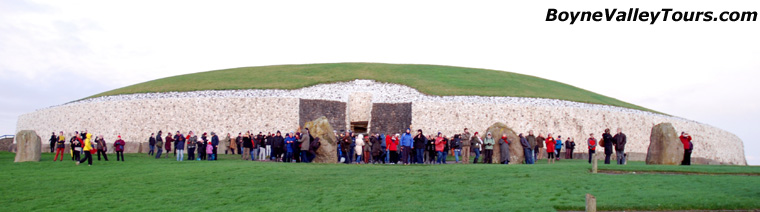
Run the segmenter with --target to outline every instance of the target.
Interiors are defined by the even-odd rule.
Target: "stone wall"
[[[39,132],[53,132],[64,131],[68,139],[74,131],[86,129],[95,135],[103,135],[108,143],[112,145],[119,133],[127,143],[139,142],[147,142],[151,133],[161,130],[165,132],[175,132],[179,130],[185,133],[191,130],[200,134],[213,131],[223,135],[230,133],[235,134],[250,130],[254,132],[274,132],[278,130],[295,131],[298,127],[299,100],[295,98],[218,98],[180,98],[146,99],[119,101],[107,101],[64,105],[41,110],[20,116],[17,125],[17,130],[30,129]],[[136,152],[138,148],[132,148]]]
[[[400,133],[405,129],[411,125],[412,119],[412,103],[374,103],[372,107],[371,118],[372,116],[370,132],[375,133],[381,133],[385,134]]]
[[[682,118],[624,108],[547,99],[508,97],[446,96],[428,96],[406,86],[362,80],[349,82],[324,84],[293,90],[250,90],[175,92],[111,96],[89,99],[43,109],[19,116],[17,130],[34,130],[44,135],[50,132],[64,130],[68,140],[74,130],[87,129],[95,135],[103,134],[110,145],[120,133],[126,142],[146,142],[151,132],[195,131],[199,134],[214,131],[221,135],[249,131],[255,132],[294,131],[310,116],[319,112],[301,110],[308,109],[335,112],[336,120],[330,123],[340,130],[339,103],[345,105],[343,126],[347,128],[350,121],[370,121],[369,128],[379,131],[401,131],[411,123],[413,129],[421,128],[427,132],[442,132],[448,135],[459,133],[466,127],[474,131],[484,131],[495,122],[503,122],[518,133],[533,130],[538,134],[552,133],[566,138],[573,137],[577,143],[576,153],[586,153],[586,139],[590,133],[600,134],[606,128],[614,130],[620,126],[629,139],[626,149],[633,155],[646,154],[651,128],[658,123],[671,122],[677,131],[688,131],[692,136],[696,147],[692,156],[708,163],[745,164],[743,142],[732,133],[707,125]],[[411,118],[388,116],[388,111],[395,111],[401,114],[408,114],[404,107],[410,108]],[[399,103],[410,104],[410,106],[390,106],[382,103]],[[317,100],[335,101],[333,103],[317,102]]]
[[[323,116],[327,118],[330,125],[333,126],[338,126],[337,130],[344,129],[344,126],[347,126],[346,119],[346,102],[323,100],[319,100],[301,99],[299,106],[299,126],[303,126],[307,122],[314,120]]]
[[[691,134],[696,148],[693,152],[693,156],[721,162],[725,164],[733,164],[746,165],[744,154],[743,144],[739,138],[733,134],[711,126],[675,117],[642,113],[630,113],[622,111],[602,110],[568,106],[531,106],[511,104],[502,104],[467,102],[435,102],[425,101],[412,104],[413,117],[412,124],[415,129],[420,128],[428,132],[435,132],[439,131],[449,135],[462,132],[464,128],[470,128],[472,132],[476,131],[483,132],[494,122],[503,122],[519,133],[526,133],[532,129],[536,135],[552,133],[555,138],[559,135],[566,139],[570,137],[574,138],[576,143],[576,153],[586,153],[588,133],[595,133],[598,139],[604,129],[609,128],[614,132],[619,126],[627,136],[628,140],[626,147],[626,152],[641,153],[646,154],[648,146],[651,129],[654,125],[664,122],[669,122],[673,124],[678,132],[685,131]]]

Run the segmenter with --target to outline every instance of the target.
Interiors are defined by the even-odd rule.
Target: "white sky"
[[[659,22],[654,25],[637,22],[580,22],[570,26],[568,22],[545,22],[547,8],[555,8],[566,11],[640,8],[647,11],[671,8],[683,11],[760,11],[760,1],[539,1],[268,1],[2,1],[0,7],[0,134],[13,134],[18,115],[49,106],[61,104],[115,88],[173,75],[243,66],[343,62],[369,62],[435,64],[494,69],[533,75],[566,83],[652,109],[716,126],[738,135],[744,142],[749,164],[760,165],[760,144],[753,137],[760,119],[760,83],[755,82],[760,76],[760,22]]]

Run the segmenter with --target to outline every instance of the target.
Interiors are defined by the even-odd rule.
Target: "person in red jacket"
[[[691,143],[692,138],[688,133],[682,132],[680,137],[679,137],[684,147],[684,157],[682,161],[681,165],[690,165],[690,159],[693,148],[693,146],[692,141]]]
[[[124,140],[123,141],[120,135],[119,135],[117,140],[114,142],[113,147],[114,145],[114,150],[116,153],[117,157],[117,161],[119,161],[119,160],[123,162],[124,160],[124,155],[123,155],[125,143]]]
[[[548,135],[547,133],[547,138],[545,140],[547,155],[548,155],[547,159],[547,163],[549,164],[554,163],[556,157],[555,156],[555,152],[556,140],[553,138],[551,133],[549,133]]]
[[[597,144],[597,140],[594,138],[594,134],[592,133],[591,132],[590,137],[588,140],[589,160],[589,162],[590,164],[593,157],[593,153],[594,155]]]
[[[399,141],[398,139],[400,135],[399,134],[395,134],[395,136],[391,136],[391,135],[386,136],[386,145],[388,149],[390,157],[389,155],[389,161],[392,165],[398,163],[398,147]]]

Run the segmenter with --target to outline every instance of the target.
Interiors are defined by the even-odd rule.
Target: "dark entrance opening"
[[[351,122],[351,131],[352,131],[356,134],[361,133],[366,134],[368,129],[368,123],[367,121],[364,121],[360,122]]]

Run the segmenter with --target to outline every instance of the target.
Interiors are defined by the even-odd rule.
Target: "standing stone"
[[[41,138],[37,135],[35,131],[29,130],[23,130],[18,132],[15,137],[17,145],[17,151],[16,156],[14,162],[23,162],[32,161],[39,162],[41,153]]]
[[[313,162],[318,163],[337,163],[336,137],[335,137],[333,128],[331,126],[328,119],[324,116],[312,121],[304,123],[304,128],[309,128],[311,134],[315,139],[319,137],[321,145],[317,151],[316,156]]]
[[[660,123],[652,128],[646,160],[646,164],[655,164],[676,165],[680,164],[683,158],[684,151],[683,146],[679,139],[675,129],[671,123]]]
[[[510,143],[509,144],[510,148],[509,149],[510,156],[509,163],[512,164],[522,164],[524,161],[524,152],[520,143],[518,135],[510,128],[505,124],[501,122],[495,123],[486,130],[486,132],[490,132],[494,138],[495,143],[494,147],[493,160],[495,164],[501,162],[500,153],[500,148],[499,139],[501,138],[502,134],[506,133]]]

